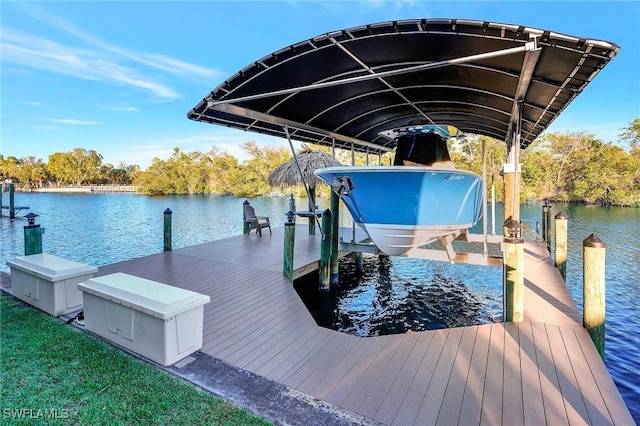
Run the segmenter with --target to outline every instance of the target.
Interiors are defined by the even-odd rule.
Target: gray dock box
[[[209,296],[123,273],[117,273],[94,278],[78,285],[78,289],[83,292],[84,306],[84,319],[86,329],[114,343],[164,366],[171,365],[201,348],[203,335],[203,308],[210,300]]]
[[[26,256],[20,256],[6,262],[10,268],[12,293],[16,297],[56,317],[62,315],[82,309],[83,298],[81,293],[77,288],[77,284],[91,278],[98,271],[96,267],[64,259],[45,253]]]

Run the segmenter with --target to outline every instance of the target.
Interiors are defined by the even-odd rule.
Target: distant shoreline
[[[132,185],[85,185],[81,186],[61,187],[37,187],[37,188],[26,186],[28,187],[15,187],[16,192],[27,192],[50,193],[137,193],[137,188]]]

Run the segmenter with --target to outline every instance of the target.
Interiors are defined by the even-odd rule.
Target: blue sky
[[[83,2],[0,2],[1,36],[1,153],[5,156],[48,158],[53,152],[66,152],[78,147],[95,150],[104,156],[104,162],[116,165],[121,161],[147,168],[153,157],[167,159],[175,146],[185,151],[207,152],[213,145],[242,159],[239,144],[247,140],[275,146],[288,146],[284,140],[191,121],[186,118],[187,112],[225,79],[252,62],[283,47],[327,32],[365,24],[400,19],[427,18],[452,18],[482,20],[522,25],[577,36],[614,42],[622,48],[617,56],[552,124],[549,132],[588,131],[605,142],[616,142],[619,131],[640,115],[640,1],[584,1],[525,2],[391,1],[373,0],[361,2],[350,1],[212,2],[89,1]]]

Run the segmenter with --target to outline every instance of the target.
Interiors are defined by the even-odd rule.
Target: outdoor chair
[[[244,208],[245,221],[248,225],[250,234],[252,229],[255,229],[257,234],[262,238],[262,228],[269,228],[270,235],[272,234],[270,224],[269,217],[263,216],[256,216],[255,211],[253,207],[249,205],[245,205]]]

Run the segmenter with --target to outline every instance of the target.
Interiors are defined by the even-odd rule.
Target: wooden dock
[[[97,275],[124,272],[209,295],[212,301],[205,306],[203,352],[234,366],[247,370],[380,423],[389,425],[464,424],[551,424],[633,425],[633,419],[582,324],[580,314],[558,272],[549,261],[544,244],[525,243],[525,322],[518,324],[502,323],[365,338],[360,338],[319,327],[282,273],[283,229],[275,227],[272,236],[243,235],[101,267]],[[294,266],[299,271],[312,269],[318,258],[320,235],[307,236],[306,226],[297,225]]]
[[[318,399],[385,425],[501,425],[557,425],[580,424],[603,425],[633,425],[634,421],[582,323],[579,313],[558,272],[549,261],[545,244],[525,243],[525,321],[519,324],[501,323],[375,337],[361,338],[319,327],[282,273],[283,227],[273,228],[273,236],[243,235],[100,267],[97,275],[124,272],[209,295],[212,301],[205,306],[203,352],[234,366],[257,374]],[[308,235],[306,226],[297,225],[294,262],[297,271],[310,271],[318,263],[320,235]]]

